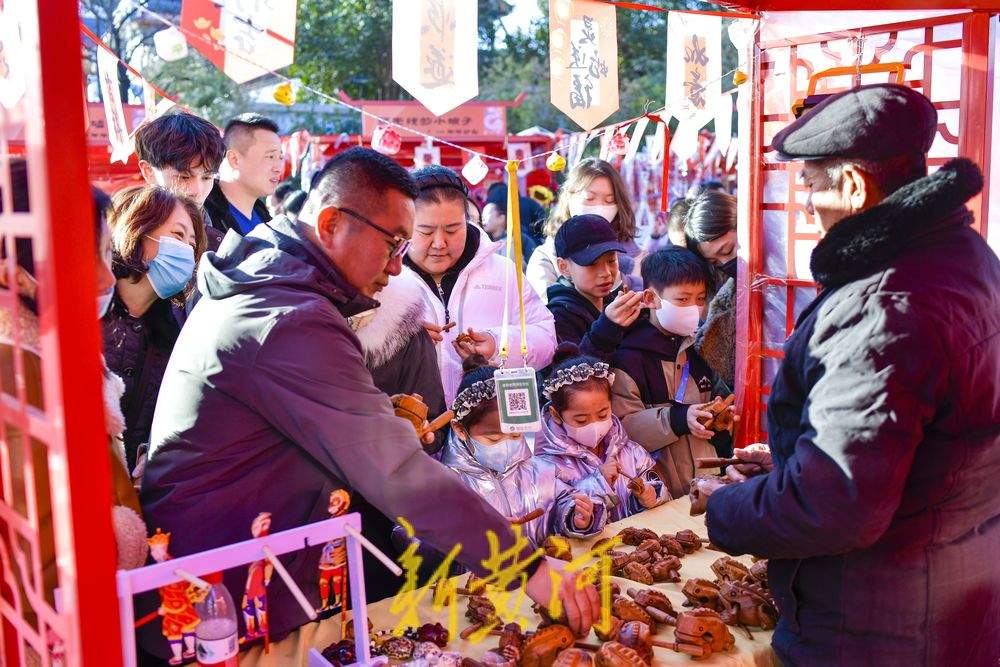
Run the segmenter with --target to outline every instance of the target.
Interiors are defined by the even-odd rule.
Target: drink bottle
[[[237,667],[239,646],[236,608],[228,590],[222,582],[222,573],[217,573],[203,578],[212,585],[205,598],[194,606],[201,621],[196,629],[196,655],[198,667]]]

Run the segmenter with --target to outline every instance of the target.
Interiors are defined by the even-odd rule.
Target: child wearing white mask
[[[620,257],[623,280],[628,278],[634,264],[632,260],[641,251],[635,242],[636,230],[635,214],[624,184],[616,168],[608,162],[594,158],[588,158],[577,164],[569,173],[565,182],[560,188],[557,202],[552,208],[543,230],[546,239],[543,244],[537,247],[528,262],[525,274],[527,280],[544,301],[547,297],[547,288],[558,280],[560,275],[555,247],[555,238],[558,231],[571,217],[588,214],[599,215],[610,223],[619,241],[626,248]]]
[[[522,533],[537,547],[549,536],[555,534],[584,539],[601,531],[606,521],[606,507],[597,495],[575,490],[558,478],[556,465],[533,456],[523,434],[508,434],[501,431],[494,376],[495,370],[482,355],[474,354],[465,360],[463,367],[465,372],[452,408],[455,415],[447,443],[442,453],[442,463],[456,471],[465,484],[487,499],[496,510],[521,526]],[[521,519],[530,515],[541,509],[541,515],[522,523]]]
[[[696,420],[709,415],[704,404],[710,400],[713,380],[711,369],[693,348],[694,336],[704,309],[709,277],[706,266],[695,254],[684,248],[672,247],[653,253],[644,259],[641,270],[645,287],[656,292],[659,302],[626,333],[613,358],[615,380],[612,387],[614,412],[622,421],[629,436],[657,457],[657,469],[674,498],[688,493],[690,480],[698,473],[694,463],[697,458],[718,456],[711,441],[716,436]]]
[[[621,422],[613,413],[611,388],[615,375],[607,364],[593,357],[579,356],[579,349],[571,343],[563,343],[557,348],[553,370],[543,385],[543,393],[550,401],[544,410],[543,426],[535,446],[536,456],[555,465],[562,480],[581,491],[604,498],[609,510],[608,521],[616,521],[656,506],[670,499],[669,493],[654,468],[654,461],[642,447],[629,438]]]

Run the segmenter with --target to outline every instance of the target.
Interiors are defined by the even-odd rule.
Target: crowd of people
[[[638,245],[632,204],[614,165],[591,157],[572,167],[548,212],[527,196],[520,201],[526,288],[518,295],[515,264],[506,256],[507,184],[496,184],[479,203],[458,173],[438,165],[409,170],[371,149],[351,148],[334,156],[308,184],[283,182],[279,127],[257,114],[242,115],[219,128],[188,112],[172,112],[144,124],[134,134],[144,184],[106,196],[95,190],[98,303],[104,341],[106,411],[115,482],[115,524],[120,567],[138,567],[146,561],[146,537],[163,530],[175,557],[245,540],[258,513],[269,512],[274,532],[327,518],[331,491],[345,489],[370,541],[392,557],[400,555],[397,521],[401,516],[431,558],[461,543],[460,567],[481,575],[493,533],[500,548],[528,554],[550,536],[587,537],[616,521],[688,494],[698,458],[733,455],[732,434],[705,429],[708,402],[734,389],[737,199],[716,183],[705,183],[659,221],[646,248]],[[895,656],[911,654],[893,643],[927,630],[946,634],[958,598],[973,589],[985,605],[1000,605],[997,578],[968,572],[969,558],[988,560],[998,545],[997,492],[986,492],[1000,462],[997,408],[1000,265],[982,239],[969,229],[965,202],[982,187],[977,167],[958,160],[927,176],[923,97],[895,86],[875,86],[837,95],[775,137],[782,159],[806,159],[807,207],[825,231],[812,262],[822,294],[800,319],[769,401],[771,450],[754,449],[757,477],[707,489],[709,537],[725,551],[771,557],[772,587],[783,614],[774,645],[789,663],[816,664],[828,655],[861,655],[859,636]],[[494,375],[501,364],[534,368],[542,403],[538,433],[505,432]],[[880,145],[823,133],[808,120],[841,113],[852,95],[913,121]],[[597,592],[568,578],[557,591],[573,630],[585,631],[599,616]],[[421,434],[394,413],[391,396],[419,395],[432,417],[451,409],[455,419],[442,432]],[[268,595],[271,638],[279,639],[308,620],[285,586],[274,580]],[[186,657],[181,639],[147,628],[138,634],[145,652],[176,664]],[[400,587],[366,554],[367,600],[390,597]],[[528,567],[527,595],[547,605],[554,582],[543,559]],[[286,564],[306,594],[317,590],[316,548]],[[870,587],[896,590],[875,620],[852,576],[868,577]],[[509,521],[540,507],[544,512],[521,527],[521,543]],[[925,276],[944,255],[952,260],[930,285]],[[925,654],[959,650],[947,636]],[[527,341],[501,357],[505,326],[512,341]],[[242,590],[243,574],[226,572],[231,590]],[[155,595],[139,602],[140,614],[157,608]]]

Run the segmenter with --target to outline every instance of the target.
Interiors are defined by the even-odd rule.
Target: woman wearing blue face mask
[[[491,367],[481,355],[472,355],[465,361],[463,378],[452,408],[455,414],[451,432],[442,455],[442,462],[456,471],[467,485],[489,501],[497,511],[511,519],[520,518],[540,508],[544,514],[520,526],[524,534],[536,547],[550,535],[557,534],[580,538],[595,534],[604,527],[606,511],[603,503],[583,492],[575,491],[557,478],[555,466],[533,456],[522,434],[506,434],[501,432],[494,377],[495,368]]]
[[[609,508],[609,521],[616,521],[653,507],[671,498],[668,491],[654,469],[654,461],[643,447],[630,439],[620,421],[612,412],[612,385],[615,377],[608,364],[592,357],[580,356],[577,345],[563,342],[557,349],[552,370],[543,385],[543,393],[550,401],[544,412],[542,431],[535,447],[537,457],[556,465],[560,478],[578,490],[604,498]]]
[[[115,195],[109,219],[112,237],[113,270],[116,280],[110,303],[102,317],[105,359],[109,368],[126,383],[121,405],[125,420],[124,443],[129,470],[135,468],[139,446],[148,441],[157,396],[165,368],[180,329],[173,307],[181,307],[192,288],[197,260],[207,246],[203,218],[197,205],[191,200],[158,186],[137,186],[122,190]]]

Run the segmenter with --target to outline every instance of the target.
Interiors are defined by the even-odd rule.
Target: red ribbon
[[[671,139],[671,135],[668,122],[660,116],[656,114],[646,114],[646,117],[653,122],[663,123],[664,127],[662,172],[661,195],[661,212],[667,212],[669,199],[669,183],[670,157],[669,146]]]

